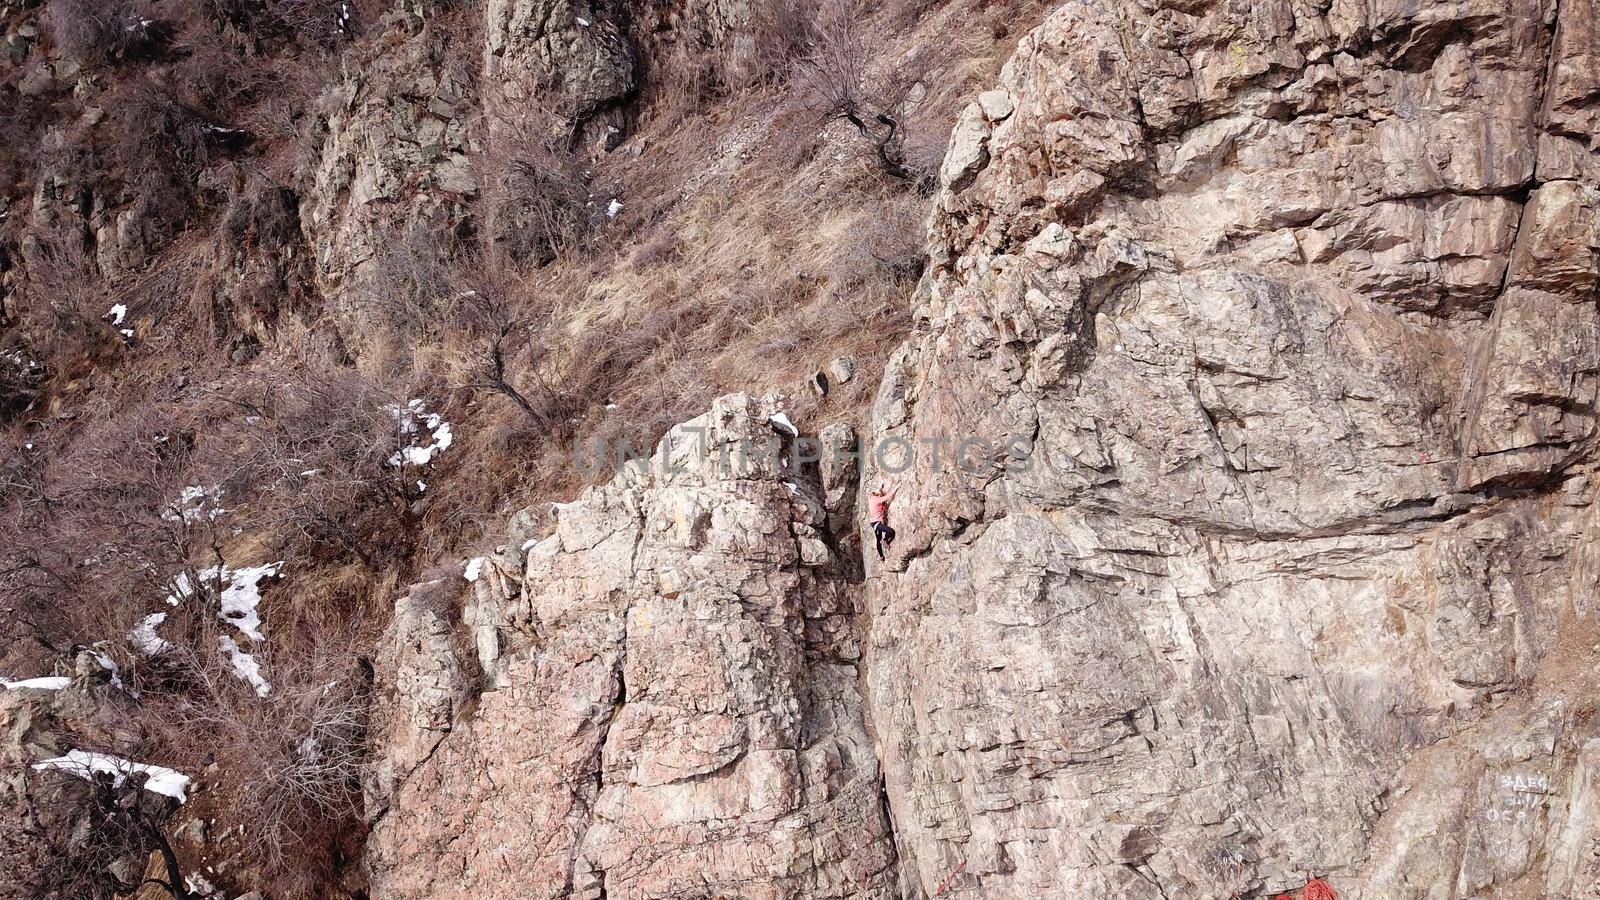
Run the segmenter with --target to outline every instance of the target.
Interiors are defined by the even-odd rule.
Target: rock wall
[[[1347,898],[1581,897],[1600,886],[1600,825],[1592,811],[1596,650],[1593,483],[1597,264],[1594,4],[1588,2],[1148,3],[1072,0],[1023,41],[1000,82],[964,112],[943,170],[917,332],[892,364],[877,402],[872,441],[913,440],[923,459],[901,478],[896,558],[868,575],[866,656],[870,699],[908,896],[926,896],[958,868],[948,896],[1223,897],[1272,895],[1323,875]],[[930,472],[931,439],[970,436],[1032,448]]]
[[[368,850],[374,897],[463,898],[732,896],[893,897],[895,851],[857,684],[859,651],[850,625],[854,592],[839,575],[849,567],[829,544],[822,470],[742,450],[782,440],[772,403],[735,395],[670,433],[654,455],[573,503],[558,505],[543,527],[519,519],[501,552],[469,565],[473,595],[465,610],[474,640],[454,646],[440,631],[434,608],[414,588],[395,624],[391,766],[372,793],[377,819]]]
[[[1581,897],[1600,889],[1597,544],[1594,471],[1600,168],[1590,148],[1600,76],[1593,0],[1324,3],[1070,0],[1023,40],[999,83],[964,111],[942,169],[914,335],[889,365],[867,434],[862,479],[899,482],[890,560],[861,559],[851,467],[720,469],[721,449],[783,437],[772,403],[735,395],[669,435],[656,457],[549,514],[518,517],[501,552],[476,563],[462,612],[421,585],[401,603],[388,656],[387,763],[370,786],[375,824],[368,857],[375,897],[1231,897],[1275,895],[1320,875],[1348,898]],[[966,437],[1011,452],[961,453]],[[822,443],[850,447],[854,434],[834,429]]]

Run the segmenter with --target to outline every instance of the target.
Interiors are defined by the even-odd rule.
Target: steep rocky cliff
[[[634,463],[612,483],[555,508],[545,530],[519,521],[498,553],[471,562],[473,651],[420,637],[427,625],[397,618],[395,693],[406,707],[394,724],[396,764],[371,808],[380,816],[368,848],[376,897],[894,896],[895,858],[873,747],[864,727],[847,563],[830,544],[825,484],[839,476],[759,449],[789,436],[772,422],[773,403],[735,394],[669,434],[650,459]],[[435,704],[410,704],[418,696],[436,697]]]
[[[898,481],[891,559],[864,562],[820,471],[704,472],[719,443],[767,432],[771,407],[741,397],[719,402],[705,420],[715,439],[698,455],[680,432],[665,449],[692,462],[687,477],[642,468],[557,509],[542,528],[524,518],[479,578],[455,644],[398,637],[399,672],[424,671],[440,702],[395,723],[406,763],[391,771],[369,856],[377,896],[704,896],[1243,897],[1291,891],[1319,876],[1350,898],[1581,897],[1600,886],[1596,686],[1594,418],[1597,330],[1596,8],[1589,2],[1142,4],[1072,0],[1025,38],[999,81],[963,113],[943,167],[913,336],[891,362],[864,437],[864,482]],[[964,438],[1013,451],[956,455]]]
[[[1600,824],[1593,816],[1596,526],[1593,483],[1599,230],[1592,134],[1597,12],[1590,2],[1158,4],[1071,2],[1049,15],[959,125],[944,167],[917,333],[892,364],[875,408],[874,439],[1022,435],[1033,448],[1028,460],[991,459],[980,474],[912,468],[901,491],[898,560],[870,573],[863,656],[907,894],[924,893],[960,863],[959,891],[981,896],[1234,897],[1286,890],[1320,874],[1350,897],[1584,896],[1596,890]]]
[[[87,748],[184,769],[189,792],[151,809],[194,896],[433,898],[1296,898],[1318,877],[1348,900],[1600,897],[1600,557],[1595,410],[1600,379],[1600,1],[1587,0],[957,0],[806,4],[764,0],[516,0],[319,3],[128,0],[86,19],[67,0],[0,2],[0,131],[0,662],[1,852],[19,855],[0,897],[70,897],[78,885],[137,886],[149,832],[88,841],[124,800],[75,810],[73,773],[37,762]],[[216,639],[222,600],[182,590],[233,565],[271,568],[250,653]],[[582,438],[651,435],[710,403],[610,477],[578,472],[567,451]],[[874,555],[859,492],[895,484],[888,558]],[[261,783],[312,778],[294,810]],[[50,857],[91,846],[67,883]],[[316,719],[337,683],[338,728]]]

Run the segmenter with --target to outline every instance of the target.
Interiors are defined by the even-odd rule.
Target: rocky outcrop
[[[581,123],[622,102],[637,88],[636,60],[624,29],[626,22],[619,4],[584,0],[492,0],[485,7],[486,42],[483,72],[505,89],[511,102],[528,102],[534,99],[525,92],[537,86],[548,86],[567,106],[564,113],[575,123]]]
[[[843,424],[820,434],[824,463],[725,468],[741,444],[792,440],[771,402],[727,397],[605,486],[514,524],[505,547],[469,565],[463,608],[408,598],[396,620],[388,757],[368,859],[376,897],[1229,897],[1274,895],[1323,876],[1346,898],[1582,897],[1600,885],[1595,697],[1600,661],[1594,402],[1600,362],[1600,189],[1591,141],[1599,82],[1593,2],[1239,4],[1070,0],[1021,42],[1000,83],[963,112],[943,164],[914,336],[893,358],[863,437],[862,467],[834,453],[858,440]],[[856,485],[896,480],[899,538],[884,564],[860,554]]]
[[[465,52],[439,31],[437,22],[395,12],[386,19],[381,38],[347,62],[342,82],[320,98],[307,140],[301,181],[311,186],[300,212],[301,225],[312,252],[317,286],[350,335],[361,333],[372,321],[417,318],[427,298],[406,295],[444,253],[452,234],[462,227],[478,185],[469,166],[469,125],[475,110],[469,97],[470,71],[456,64],[456,55]]]
[[[1589,135],[1596,81],[1593,3],[1140,4],[1071,0],[1023,41],[995,89],[964,112],[943,170],[917,334],[895,359],[878,398],[871,441],[921,455],[902,478],[895,558],[868,574],[866,672],[907,896],[928,896],[955,871],[950,896],[1195,897],[1269,896],[1323,875],[1347,898],[1577,897],[1598,884],[1593,800],[1595,628],[1594,404],[1597,367],[1597,185]],[[927,455],[970,436],[1013,449],[930,468]]]
[[[871,741],[863,723],[849,568],[827,536],[828,510],[817,465],[760,450],[790,440],[773,403],[735,394],[667,435],[650,459],[632,463],[613,481],[553,510],[547,534],[523,517],[506,548],[468,565],[472,596],[466,605],[472,653],[444,647],[435,628],[406,626],[396,648],[402,656],[394,707],[412,709],[407,739],[389,744],[409,753],[367,850],[374,897],[407,898],[742,896],[883,897],[895,895],[894,850]],[[479,674],[480,694],[454,707],[452,722],[438,720],[452,706],[442,673],[458,665]],[[443,733],[418,760],[416,734]]]

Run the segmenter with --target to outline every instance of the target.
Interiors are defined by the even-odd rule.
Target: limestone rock
[[[868,695],[908,896],[927,896],[946,880],[960,897],[1190,897],[1273,896],[1321,874],[1347,899],[1573,895],[1593,888],[1594,620],[1594,409],[1600,326],[1594,301],[1597,169],[1583,132],[1594,114],[1593,3],[1505,2],[1239,5],[1068,0],[1022,41],[993,91],[963,113],[944,167],[916,333],[888,367],[867,441],[977,438],[1027,453],[991,452],[973,467],[917,465],[901,479],[894,558],[868,575]]]
[[[375,897],[895,897],[894,845],[870,739],[865,729],[851,632],[854,593],[827,575],[832,549],[807,537],[826,527],[815,471],[794,471],[779,453],[783,440],[769,423],[777,405],[737,394],[716,402],[710,412],[673,430],[647,459],[571,503],[557,505],[549,533],[530,537],[517,591],[497,590],[500,688],[484,694],[398,787],[372,834],[368,855]]]

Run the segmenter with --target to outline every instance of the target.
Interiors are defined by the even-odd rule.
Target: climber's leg
[[[873,525],[875,539],[876,551],[881,561],[885,558],[885,548],[893,544],[895,533],[893,529],[885,523],[879,522]]]

